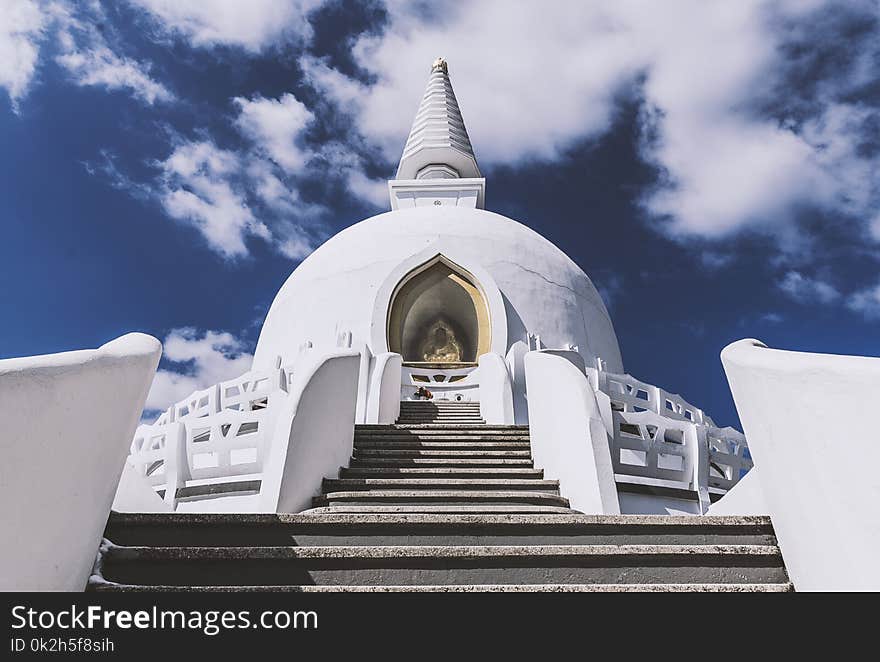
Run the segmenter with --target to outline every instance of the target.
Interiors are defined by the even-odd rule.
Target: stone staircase
[[[396,426],[356,425],[353,457],[337,478],[327,479],[311,510],[298,514],[112,514],[89,588],[98,591],[161,590],[408,591],[746,591],[786,591],[791,589],[769,518],[750,517],[588,516],[571,510],[556,481],[547,480],[531,461],[528,426],[490,426],[481,421],[478,404],[416,402],[403,404]]]
[[[570,513],[568,500],[560,496],[558,481],[543,480],[543,473],[532,466],[528,426],[489,426],[480,418],[479,403],[403,402],[397,425],[356,425],[353,454],[349,466],[341,469],[339,479],[325,479],[323,494],[314,499],[312,514],[349,513],[468,513],[501,514]]]

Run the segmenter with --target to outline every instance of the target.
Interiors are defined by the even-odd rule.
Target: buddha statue
[[[462,348],[450,326],[444,320],[438,320],[429,327],[425,340],[421,345],[419,353],[425,362],[438,363],[456,363],[462,361]]]

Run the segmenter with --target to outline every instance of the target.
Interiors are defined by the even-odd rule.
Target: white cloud
[[[758,321],[770,324],[778,324],[784,321],[784,317],[777,313],[772,312],[768,312],[759,316]]]
[[[46,5],[46,13],[52,18],[56,31],[56,41],[61,52],[55,61],[67,71],[72,81],[77,85],[103,87],[109,90],[127,90],[135,97],[151,105],[156,102],[169,102],[175,99],[167,87],[150,76],[151,64],[120,55],[108,40],[108,36],[116,42],[122,41],[115,33],[100,2],[72,4],[59,0]]]
[[[102,86],[110,90],[130,90],[133,95],[151,105],[157,101],[170,101],[174,99],[173,94],[163,85],[152,79],[147,73],[149,68],[129,58],[120,57],[105,46],[97,46],[84,51],[76,51],[57,56],[57,60],[71,75],[74,82],[83,86]]]
[[[813,303],[828,304],[837,301],[841,296],[839,291],[831,284],[822,280],[807,277],[796,271],[789,271],[778,284],[780,289],[794,299],[803,303]]]
[[[721,269],[730,265],[736,257],[733,254],[725,252],[710,250],[704,250],[700,255],[700,261],[705,268],[712,271]]]
[[[224,45],[240,47],[256,53],[280,41],[309,38],[313,32],[306,16],[310,11],[321,4],[321,0],[207,0],[128,0],[134,5],[145,9],[167,31],[184,37],[197,47],[209,47]]]
[[[266,241],[280,253],[294,260],[301,260],[314,250],[326,209],[323,205],[302,200],[299,195],[296,180],[289,177],[259,149],[236,151],[220,148],[210,139],[185,140],[176,136],[173,150],[165,159],[152,163],[159,173],[153,183],[137,183],[119,171],[113,160],[105,157],[105,163],[97,166],[90,165],[93,171],[100,170],[116,186],[130,191],[132,195],[158,201],[168,216],[192,225],[202,233],[211,249],[226,258],[246,257],[249,253],[247,238],[257,238]],[[315,156],[308,152],[309,160]]]
[[[146,401],[145,410],[154,412],[166,409],[172,404],[181,400],[193,392],[236,377],[250,370],[253,358],[242,341],[229,333],[209,330],[201,333],[191,327],[170,330],[163,343],[163,359],[177,365],[179,370],[160,369],[156,374]]]
[[[100,2],[75,3],[64,0],[8,0],[0,13],[0,87],[5,87],[15,108],[26,92],[38,65],[44,40],[51,36],[58,53],[54,59],[69,75],[71,81],[77,85],[103,87],[109,90],[127,90],[135,97],[149,104],[172,101],[174,96],[167,87],[150,76],[151,64],[121,55],[109,41],[105,32],[118,41]]]
[[[630,43],[631,31],[588,3],[511,3],[506,0],[490,0],[449,5],[428,20],[418,15],[417,4],[390,3],[390,23],[383,35],[362,37],[354,47],[359,64],[379,77],[376,84],[362,87],[313,60],[303,60],[304,68],[312,80],[337,101],[358,106],[357,120],[364,134],[379,145],[390,160],[398,159],[428,78],[429,64],[439,55],[447,56],[457,96],[478,157],[489,163],[503,163],[531,157],[553,158],[576,137],[605,130],[613,110],[613,93],[636,72],[639,62]]]
[[[305,233],[301,227],[294,223],[287,222],[280,225],[276,230],[278,236],[277,245],[279,252],[293,260],[299,261],[305,258],[314,250],[315,246],[313,240]]]
[[[368,177],[357,167],[353,167],[346,170],[347,182],[347,188],[354,196],[371,203],[377,207],[389,207],[389,202],[388,181],[385,179],[372,179]]]
[[[595,283],[601,297],[606,307],[609,311],[613,309],[624,289],[623,279],[618,275],[613,273],[606,276],[600,276]]]
[[[241,111],[235,123],[241,132],[255,142],[259,149],[287,172],[294,173],[300,172],[313,155],[312,151],[301,145],[303,132],[314,119],[313,113],[292,94],[288,93],[277,99],[268,99],[258,96],[251,100],[237,96],[233,101]]]
[[[248,254],[245,239],[249,234],[268,239],[269,235],[267,227],[257,220],[247,203],[244,192],[240,189],[239,178],[243,167],[238,154],[219,148],[211,141],[180,143],[166,160],[156,164],[161,170],[161,186],[158,195],[167,214],[173,218],[191,223],[202,233],[212,248],[227,258]]]
[[[543,3],[484,0],[448,5],[436,12],[422,4],[388,1],[389,23],[382,34],[364,36],[353,46],[358,64],[375,77],[375,84],[363,84],[308,56],[300,59],[309,82],[352,115],[360,132],[392,162],[398,160],[434,57],[446,55],[460,106],[479,160],[483,166],[527,164],[537,160],[552,160],[578,141],[599,136],[611,128],[620,92],[643,94],[646,120],[641,155],[665,173],[663,185],[642,199],[645,211],[664,220],[658,227],[674,236],[720,238],[747,228],[784,235],[801,204],[831,207],[860,216],[880,197],[870,173],[878,162],[858,150],[859,132],[868,110],[833,102],[830,91],[820,98],[814,116],[801,126],[784,126],[755,109],[774,94],[786,57],[779,47],[789,33],[784,21],[816,21],[809,13],[826,4],[817,0],[796,2],[680,0],[660,3],[626,0],[609,3]]]
[[[872,320],[876,320],[880,319],[880,281],[876,285],[856,292],[849,297],[847,301],[847,307],[856,312],[860,313],[867,319]]]
[[[0,87],[4,87],[15,109],[17,103],[26,93],[37,67],[39,55],[39,47],[46,21],[44,14],[35,0],[6,0],[0,15]]]

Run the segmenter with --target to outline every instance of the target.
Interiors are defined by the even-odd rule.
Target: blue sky
[[[593,279],[607,300],[630,374],[682,394],[724,424],[738,424],[718,355],[724,344],[755,336],[773,347],[880,356],[880,81],[880,10],[876,1],[607,2],[347,2],[312,0],[132,0],[113,2],[0,0],[0,311],[0,358],[92,347],[134,329],[166,340],[165,358],[148,404],[160,408],[193,389],[246,371],[266,311],[276,291],[298,262],[334,232],[387,208],[385,181],[393,172],[434,57],[444,55],[483,172],[487,178],[487,208],[522,221],[564,249]]]

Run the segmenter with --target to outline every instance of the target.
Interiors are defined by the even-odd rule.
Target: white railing
[[[677,482],[699,493],[701,501],[708,497],[708,489],[726,491],[732,488],[753,465],[744,434],[730,427],[717,428],[709,415],[680,396],[625,374],[608,373],[600,360],[595,368],[586,368],[587,376],[594,390],[609,396],[614,429],[610,432],[612,459],[616,473]]]
[[[471,401],[479,399],[479,384],[476,378],[477,366],[447,369],[419,367],[403,365],[401,372],[401,400],[412,400],[419,387],[424,387],[433,392],[435,400]]]
[[[673,481],[694,487],[700,482],[695,470],[699,462],[696,450],[698,441],[694,425],[664,417],[649,411],[637,412],[614,412],[614,433],[611,444],[612,462],[616,473]]]
[[[184,422],[186,456],[189,479],[198,480],[229,477],[257,473],[262,471],[265,452],[264,443],[266,439],[265,428],[266,410],[241,413],[227,410],[203,419],[188,420]]]
[[[745,437],[742,433],[731,427],[720,428],[714,427],[706,427],[706,439],[708,446],[709,463],[708,482],[709,487],[729,490],[754,466],[748,448]]]
[[[166,464],[167,450],[183,442],[182,437],[184,431],[182,425],[175,423],[157,423],[150,425],[142,425],[137,428],[130,450],[129,461],[135,468],[136,472],[147,480],[151,485],[156,486],[164,485],[166,481]]]
[[[141,425],[137,428],[130,450],[129,460],[137,473],[156,489],[165,488],[166,502],[175,503],[177,490],[191,480],[209,482],[231,477],[261,473],[267,451],[270,417],[275,401],[285,396],[291,368],[285,367],[266,372],[250,371],[238,377],[195,392],[170,407],[152,424]]]
[[[704,411],[688,402],[680,395],[671,393],[659,387],[641,381],[627,374],[621,375],[593,369],[588,369],[594,388],[607,394],[620,411],[630,412],[651,411],[659,415],[674,419],[690,421],[691,423],[713,425],[711,419]]]

